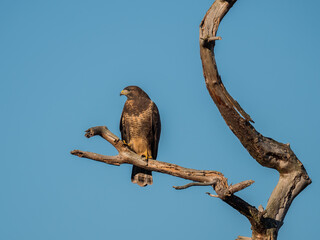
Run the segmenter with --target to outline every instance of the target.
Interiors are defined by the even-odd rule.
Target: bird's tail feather
[[[139,186],[144,187],[148,185],[152,185],[153,183],[152,172],[139,167],[133,166],[132,171],[131,180],[133,183],[137,183]]]

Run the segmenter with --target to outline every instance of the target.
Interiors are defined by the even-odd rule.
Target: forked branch
[[[122,141],[105,126],[97,126],[99,127],[94,127],[87,130],[85,136],[89,138],[97,135],[102,137],[114,146],[118,150],[119,154],[115,156],[108,156],[95,153],[78,150],[73,150],[71,154],[81,157],[86,158],[105,163],[118,166],[122,164],[130,164],[149,170],[167,174],[178,177],[193,181],[193,182],[181,187],[174,187],[177,189],[184,189],[193,186],[211,186],[217,189],[219,195],[219,192],[222,199],[227,192],[230,195],[251,185],[254,181],[246,181],[233,185],[228,186],[227,180],[221,172],[206,170],[197,170],[183,167],[173,164],[151,159],[146,160],[146,159],[138,155],[133,151]]]
[[[237,0],[216,0],[206,14],[200,25],[200,34],[199,38],[200,44],[200,52],[206,85],[210,95],[220,112],[226,123],[254,159],[263,166],[277,170],[280,174],[280,178],[278,183],[270,197],[265,211],[262,216],[256,219],[251,219],[247,213],[243,214],[251,221],[253,234],[251,239],[276,239],[278,231],[283,223],[284,218],[293,200],[311,181],[305,169],[288,144],[282,144],[270,138],[265,137],[255,130],[255,129],[249,122],[253,122],[251,118],[231,96],[224,87],[217,69],[214,53],[215,41],[209,41],[206,39],[215,39],[220,22]],[[233,199],[232,203],[236,202]]]

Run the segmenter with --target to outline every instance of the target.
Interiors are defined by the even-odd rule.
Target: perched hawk
[[[143,156],[147,159],[149,158],[156,159],[157,155],[159,139],[160,137],[161,125],[159,112],[156,105],[142,89],[136,86],[128,86],[121,91],[120,96],[124,94],[127,98],[122,113],[120,121],[120,129],[122,140],[133,150],[139,155]],[[139,167],[133,166],[131,178],[131,181],[143,187],[147,185],[151,185],[153,183],[152,172]]]

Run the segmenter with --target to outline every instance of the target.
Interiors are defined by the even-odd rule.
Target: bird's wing
[[[129,141],[127,131],[127,127],[129,127],[125,125],[129,123],[126,123],[124,115],[126,114],[124,114],[125,110],[125,107],[124,107],[121,115],[120,122],[120,128],[121,136],[122,140],[124,140],[128,143]]]
[[[155,159],[157,158],[158,147],[159,139],[160,139],[161,127],[160,115],[157,107],[155,103],[153,103],[152,116],[152,129],[153,137],[151,145],[152,156],[154,160]]]

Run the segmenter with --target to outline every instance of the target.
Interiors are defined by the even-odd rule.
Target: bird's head
[[[125,88],[120,92],[120,96],[123,95],[124,95],[129,99],[145,98],[149,98],[147,94],[140,88],[136,86],[129,86]]]

